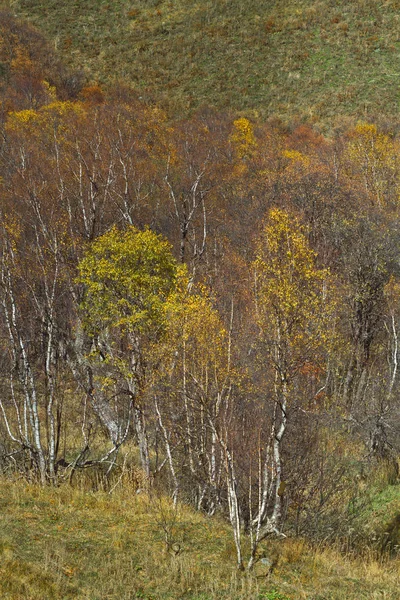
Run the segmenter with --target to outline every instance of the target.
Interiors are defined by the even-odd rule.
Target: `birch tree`
[[[282,499],[284,488],[284,465],[282,461],[282,445],[287,429],[292,407],[298,403],[295,384],[301,370],[309,362],[317,361],[322,347],[327,344],[327,320],[329,301],[327,293],[328,270],[317,268],[316,255],[309,246],[304,230],[297,219],[286,212],[278,209],[272,209],[258,240],[256,250],[256,258],[253,264],[255,305],[259,339],[257,344],[260,363],[273,380],[265,398],[265,410],[269,410],[270,420],[269,431],[264,434],[265,450],[261,458],[258,503],[252,522],[252,549],[249,568],[253,565],[260,540],[270,533],[280,533],[282,513]]]
[[[168,314],[168,330],[155,393],[161,397],[161,401],[156,400],[156,413],[164,444],[173,486],[173,498],[176,502],[178,495],[212,516],[217,510],[226,509],[232,528],[237,554],[237,566],[242,569],[242,524],[240,514],[239,484],[234,458],[235,423],[233,417],[235,399],[233,394],[241,379],[232,356],[232,332],[226,330],[207,290],[202,286],[189,286],[187,276],[180,281],[180,288],[171,299]]]
[[[132,414],[134,421],[142,466],[147,476],[150,476],[150,460],[146,426],[145,407],[142,401],[148,375],[151,346],[159,340],[165,329],[165,310],[168,299],[176,284],[178,273],[178,266],[171,253],[169,242],[149,230],[141,231],[131,226],[123,233],[115,228],[92,243],[79,265],[79,283],[84,286],[84,299],[82,306],[84,325],[92,340],[92,350],[87,356],[87,362],[93,371],[92,390],[94,401],[98,398],[104,408],[104,421],[113,426],[109,430],[111,440],[116,450],[125,439]]]

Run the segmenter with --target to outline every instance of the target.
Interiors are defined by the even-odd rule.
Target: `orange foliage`
[[[79,98],[88,103],[93,105],[96,104],[100,104],[104,103],[105,99],[104,93],[101,87],[97,84],[92,84],[94,85],[87,86],[82,89],[79,95]]]

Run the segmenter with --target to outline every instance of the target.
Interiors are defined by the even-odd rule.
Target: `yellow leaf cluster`
[[[309,157],[308,157],[300,152],[295,150],[285,150],[282,152],[282,156],[288,159],[294,163],[300,163],[305,166],[309,165],[310,161]]]
[[[315,348],[325,341],[328,335],[326,317],[329,313],[330,300],[327,296],[326,290],[330,275],[328,270],[318,268],[316,264],[316,253],[310,248],[304,229],[295,217],[280,209],[272,209],[258,241],[256,258],[253,264],[255,276],[255,296],[260,334],[272,347],[279,348],[281,359],[286,352],[285,363],[293,362],[298,363],[307,356],[311,348]]]
[[[364,190],[378,205],[382,205],[385,201],[386,190],[390,187],[392,181],[398,168],[398,150],[394,141],[387,135],[379,131],[376,125],[362,122],[359,122],[355,128],[347,147],[347,155],[350,177],[354,171],[357,182],[362,181]]]
[[[239,118],[233,122],[234,130],[230,138],[231,142],[235,148],[238,157],[243,158],[251,154],[257,145],[253,127],[249,120],[245,118]]]

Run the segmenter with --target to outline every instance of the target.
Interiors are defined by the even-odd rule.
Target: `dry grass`
[[[161,0],[72,0],[66,3],[55,0],[9,0],[8,4],[20,15],[28,18],[50,37],[59,51],[73,66],[85,69],[91,80],[105,81],[120,80],[131,82],[145,98],[153,99],[175,114],[185,113],[205,104],[267,116],[274,114],[286,118],[300,117],[319,123],[333,123],[344,115],[375,118],[378,113],[396,117],[399,109],[398,79],[400,67],[400,46],[398,31],[400,17],[398,1],[347,0],[290,0],[274,2],[259,0],[204,0],[200,2]]]
[[[130,600],[134,598],[212,600],[219,598],[250,600],[290,599],[327,600],[360,600],[368,598],[398,599],[399,560],[378,560],[373,555],[350,559],[331,548],[312,549],[304,540],[269,541],[260,554],[274,558],[277,567],[269,574],[260,559],[253,574],[240,574],[235,569],[235,554],[229,527],[219,519],[208,519],[182,505],[175,510],[164,497],[150,497],[144,493],[136,494],[134,486],[126,486],[115,494],[82,492],[67,486],[56,489],[45,489],[20,482],[0,481],[0,597],[18,600],[28,598],[32,600],[56,598]]]

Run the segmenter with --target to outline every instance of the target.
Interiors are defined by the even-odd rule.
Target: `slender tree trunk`
[[[145,425],[145,421],[144,417],[143,412],[138,406],[134,406],[134,421],[138,443],[140,456],[141,465],[148,479],[150,476],[150,459],[149,454],[147,434]]]
[[[179,488],[179,483],[174,466],[172,454],[168,436],[167,431],[163,423],[157,400],[155,397],[155,404],[156,412],[160,428],[162,432],[164,440],[164,443],[170,469],[172,479],[174,486],[174,490],[172,495],[173,501],[174,506],[176,506],[178,498]]]

